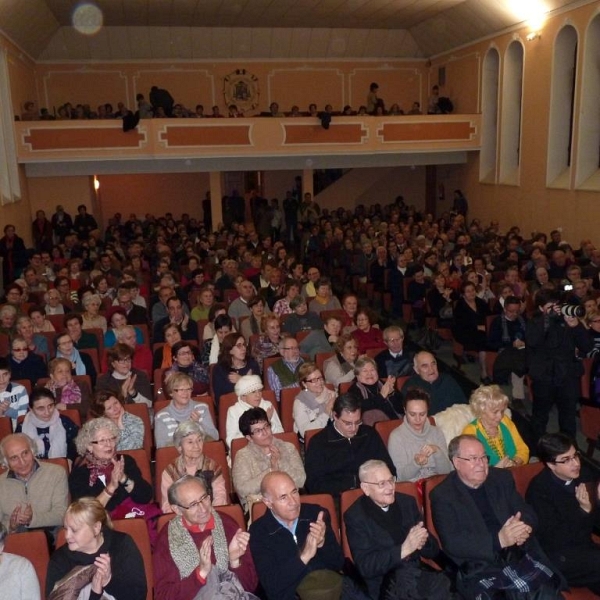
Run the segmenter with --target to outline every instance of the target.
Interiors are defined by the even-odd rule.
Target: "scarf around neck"
[[[83,460],[85,465],[89,471],[89,483],[90,487],[94,486],[100,476],[104,476],[107,483],[110,479],[114,465],[111,459],[103,460],[97,459],[91,452],[87,452]]]
[[[181,515],[179,515],[169,522],[168,531],[169,550],[182,580],[191,575],[200,563],[199,550],[194,541],[190,532],[183,524]],[[218,570],[223,573],[229,569],[229,562],[228,545],[222,521],[217,512],[211,507],[212,518],[214,522],[214,527],[212,531],[213,541],[213,549]]]
[[[72,380],[60,388],[52,379],[48,384],[48,388],[55,394],[57,401],[66,404],[77,404],[82,402],[82,393],[80,388],[76,382]]]
[[[22,432],[26,434],[37,443],[38,451],[37,457],[48,458],[66,457],[67,453],[67,447],[66,432],[62,424],[59,411],[55,409],[50,421],[42,421],[31,411],[27,413],[23,422]],[[43,435],[48,435],[49,449],[47,453],[46,452],[44,441],[41,437]]]
[[[86,375],[86,369],[81,357],[79,350],[73,346],[72,355],[68,356],[59,351],[56,353],[56,357],[64,358],[68,360],[75,365],[75,369],[76,375]]]

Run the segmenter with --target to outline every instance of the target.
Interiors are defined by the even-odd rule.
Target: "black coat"
[[[550,468],[546,468],[533,478],[526,493],[526,500],[534,509],[540,521],[536,534],[542,547],[556,566],[560,569],[570,585],[584,586],[594,583],[597,590],[600,585],[600,545],[594,543],[591,536],[594,526],[600,526],[600,509],[592,494],[592,511],[588,513],[581,509],[575,495],[575,488],[582,480],[574,480],[569,486],[553,475]]]
[[[344,518],[349,545],[352,553],[353,561],[367,585],[370,596],[375,600],[379,598],[380,589],[385,575],[391,571],[400,568],[409,561],[418,561],[421,556],[428,558],[435,558],[439,552],[439,546],[434,536],[430,535],[422,549],[415,552],[405,559],[401,559],[401,544],[396,544],[390,533],[373,520],[368,513],[368,503],[374,504],[368,497],[362,496],[344,513]],[[395,493],[395,502],[400,512],[402,521],[400,525],[405,540],[408,535],[409,530],[423,520],[423,516],[419,510],[414,498],[405,494]]]
[[[268,600],[294,600],[296,596],[296,589],[304,577],[311,572],[322,569],[341,571],[344,561],[342,550],[332,530],[328,511],[318,505],[302,504],[295,534],[296,540],[291,532],[277,521],[270,510],[250,526],[250,547],[260,582],[266,593]],[[306,565],[300,560],[299,555],[308,535],[310,523],[316,521],[320,511],[324,511],[327,525],[324,546],[318,549],[316,554]]]
[[[370,459],[378,459],[384,461],[395,477],[396,469],[381,438],[373,428],[365,425],[360,426],[355,436],[349,439],[342,436],[335,428],[333,422],[329,422],[325,428],[311,439],[305,457],[305,468],[307,476],[306,487],[311,494],[318,493],[328,493],[338,497],[341,492],[359,487],[358,470],[361,464]]]

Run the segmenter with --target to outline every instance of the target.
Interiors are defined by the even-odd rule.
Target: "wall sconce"
[[[100,183],[99,179],[95,176],[94,175],[93,185],[94,183],[94,188],[97,192],[98,191],[100,187]]]
[[[536,40],[541,38],[541,33],[538,31],[532,31],[526,36],[526,40],[529,42]]]

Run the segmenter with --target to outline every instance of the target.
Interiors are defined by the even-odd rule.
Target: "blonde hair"
[[[491,385],[487,386],[480,386],[471,394],[469,402],[471,408],[476,418],[480,418],[487,407],[488,408],[496,409],[503,405],[505,409],[508,407],[509,399],[504,393],[498,385]]]
[[[70,504],[66,511],[66,515],[71,515],[77,522],[83,522],[92,528],[97,523],[101,524],[102,528],[108,528],[112,529],[113,525],[110,516],[103,505],[94,497],[83,497]]]

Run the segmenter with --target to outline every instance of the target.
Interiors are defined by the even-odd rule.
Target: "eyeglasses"
[[[581,458],[581,454],[577,450],[573,455],[565,457],[563,459],[551,461],[555,464],[569,464],[573,462],[579,462]]]
[[[117,439],[116,435],[115,437],[106,438],[99,440],[97,440],[91,441],[92,444],[97,445],[111,445],[115,443]]]
[[[131,362],[133,358],[129,357],[124,357],[126,358],[120,358],[116,359],[116,362],[120,364],[126,364]]]
[[[15,352],[28,352],[29,349],[26,347],[24,348],[12,348],[12,351]]]
[[[489,463],[490,458],[487,454],[482,456],[478,456],[464,457],[456,456],[455,458],[469,462],[473,464],[481,463],[484,464]]]
[[[172,391],[179,392],[190,392],[194,389],[191,387],[188,387],[184,388],[174,388],[174,390]]]
[[[320,376],[322,377],[318,377],[311,379],[305,379],[304,381],[307,383],[318,383],[324,381],[324,377]]]
[[[347,421],[343,419],[339,418],[338,420],[344,425],[349,428],[354,427],[360,427],[363,423],[363,421],[361,420],[353,422],[351,421]]]
[[[183,351],[179,351],[177,354],[178,358],[180,356],[188,356],[193,354],[192,351],[188,350],[181,350]]]
[[[385,479],[378,482],[370,482],[366,481],[362,482],[367,484],[376,486],[380,490],[385,488],[387,484],[387,486],[394,486],[395,482],[395,478],[393,477],[388,478],[390,479]]]
[[[393,343],[401,341],[403,341],[404,337],[399,337],[397,338],[390,338],[386,340],[383,340],[387,343]]]
[[[299,351],[299,346],[296,346],[292,347],[283,347],[282,350],[287,351]]]
[[[255,429],[251,431],[251,435],[253,436],[257,435],[258,436],[266,435],[271,429],[271,424],[267,423],[265,426]]]
[[[181,504],[177,504],[177,506],[186,510],[189,510],[194,509],[203,504],[208,500],[210,501],[210,497],[208,493],[205,493],[201,498],[197,500],[192,502],[187,506]]]

